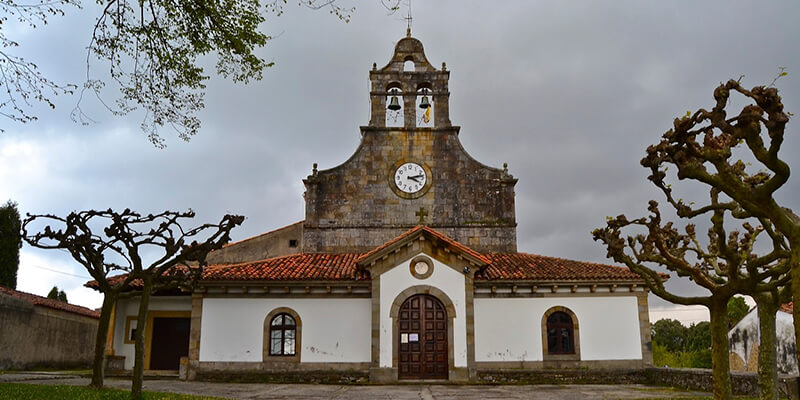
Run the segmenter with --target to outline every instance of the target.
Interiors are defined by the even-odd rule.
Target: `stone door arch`
[[[397,374],[397,379],[448,379],[450,372],[454,370],[453,322],[455,315],[455,306],[446,294],[437,288],[422,285],[407,289],[399,294],[393,303],[389,314],[393,322],[392,365]],[[416,338],[412,337],[416,333]]]

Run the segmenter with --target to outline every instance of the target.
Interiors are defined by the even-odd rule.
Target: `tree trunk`
[[[95,351],[94,355],[92,379],[90,386],[98,388],[103,387],[104,381],[105,364],[106,358],[106,345],[110,323],[111,314],[117,297],[115,293],[106,291],[104,295],[96,336]]]
[[[732,400],[732,394],[730,372],[730,368],[727,314],[727,305],[728,297],[718,296],[712,296],[710,307],[709,306],[711,320],[710,325],[711,329],[712,351],[712,366],[713,394],[715,400]]]
[[[793,247],[792,255],[793,263],[791,271],[791,283],[793,307],[793,318],[795,335],[796,351],[796,358],[798,367],[800,367],[800,309],[798,306],[800,299],[800,245],[795,246],[793,242],[794,249]]]
[[[141,294],[137,318],[137,325],[135,341],[135,358],[131,390],[131,400],[141,400],[143,383],[145,339],[147,312],[149,308],[149,304],[152,286],[152,282],[145,279],[143,288]]]
[[[759,321],[759,334],[760,338],[758,360],[758,381],[760,394],[759,399],[764,400],[777,400],[777,360],[776,337],[776,314],[781,302],[776,297],[769,293],[762,293],[753,296],[756,302]]]

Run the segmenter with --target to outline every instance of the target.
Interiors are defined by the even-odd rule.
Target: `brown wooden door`
[[[180,357],[188,356],[189,339],[190,333],[190,318],[161,318],[157,317],[153,319],[150,365],[150,370],[178,370]]]
[[[448,379],[448,348],[447,315],[445,308],[439,300],[432,296],[423,294],[419,294],[408,298],[402,305],[399,312],[398,359],[398,379]]]

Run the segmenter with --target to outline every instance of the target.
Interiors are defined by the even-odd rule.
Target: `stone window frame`
[[[286,307],[278,307],[269,312],[264,320],[263,330],[262,359],[265,362],[300,362],[301,351],[302,347],[302,321],[298,313],[293,309]],[[295,355],[270,355],[270,333],[271,321],[280,314],[289,314],[295,321]]]
[[[580,361],[580,335],[578,318],[574,312],[568,308],[563,306],[554,306],[547,310],[543,315],[541,321],[542,347],[543,361]],[[574,354],[550,354],[548,351],[548,342],[547,321],[550,316],[557,312],[563,312],[571,317],[573,326],[573,340]]]
[[[420,280],[424,280],[430,277],[434,270],[434,264],[432,260],[428,256],[424,255],[420,255],[413,258],[409,263],[409,268],[411,275],[415,278]],[[428,265],[428,271],[423,274],[416,273],[415,266],[418,262],[422,262]]]
[[[425,285],[418,285],[407,288],[397,295],[392,303],[389,314],[392,324],[392,361],[393,379],[398,381],[398,370],[399,350],[398,345],[400,341],[399,326],[399,311],[403,303],[409,298],[418,294],[425,294],[430,295],[436,298],[441,302],[445,309],[447,314],[448,362],[448,374],[452,376],[452,374],[455,370],[454,333],[454,320],[456,316],[456,311],[454,303],[446,293],[436,287]]]

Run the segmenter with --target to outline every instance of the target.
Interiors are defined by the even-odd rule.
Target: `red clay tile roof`
[[[324,280],[336,281],[341,280],[355,280],[359,279],[356,268],[355,260],[361,254],[357,253],[329,254],[321,253],[302,253],[263,260],[230,265],[215,265],[206,267],[203,274],[202,280],[207,281],[230,280],[259,280],[282,281]]]
[[[278,281],[337,280],[357,280],[366,278],[357,274],[356,261],[364,256],[356,253],[333,254],[317,253],[303,253],[232,265],[217,265],[206,267],[202,280],[207,281],[242,281],[255,280]],[[500,280],[581,281],[641,281],[640,277],[626,268],[587,262],[583,262],[523,253],[491,253],[483,256],[491,262],[477,279]]]
[[[483,276],[475,279],[504,280],[571,280],[590,281],[595,280],[599,281],[610,280],[643,280],[638,275],[623,267],[571,260],[524,253],[490,253],[486,256],[491,259],[491,263],[485,268]]]
[[[781,311],[792,314],[793,312],[793,302],[791,302],[781,305],[780,310]]]
[[[420,234],[426,234],[452,250],[457,251],[484,264],[483,273],[477,275],[475,279],[490,280],[590,281],[642,281],[640,277],[626,268],[595,263],[576,261],[525,253],[496,253],[482,254],[458,242],[431,228],[418,226],[366,253],[302,253],[236,264],[209,265],[205,268],[201,281],[304,281],[319,280],[341,281],[369,279],[361,274],[357,264],[392,248],[407,239],[411,240]],[[96,282],[89,282],[86,286],[96,288]],[[123,279],[123,274],[113,278]],[[135,280],[131,286],[137,286]]]
[[[113,286],[117,285],[127,278],[128,274],[121,274],[113,276],[107,278],[108,282]],[[140,279],[133,279],[129,284],[128,288],[133,289],[141,289],[143,286],[143,281]],[[85,282],[84,287],[94,289],[99,291],[99,283],[95,280]]]
[[[113,286],[119,285],[126,279],[128,275],[127,273],[111,276],[107,278],[108,282]],[[139,290],[143,288],[143,283],[142,279],[137,278],[129,282],[128,287],[122,291]],[[97,290],[99,291],[99,284],[95,279],[84,284],[85,287]],[[169,275],[171,271],[176,271],[185,267],[179,265],[171,268],[167,273]]]
[[[83,307],[36,295],[11,289],[6,287],[0,286],[0,293],[8,295],[18,299],[26,301],[36,306],[40,306],[58,310],[89,317],[99,319],[100,313],[96,311]]]
[[[490,260],[480,253],[470,248],[427,226],[418,225],[410,230],[374,249],[360,256],[355,263],[360,263],[368,259],[372,256],[387,250],[411,236],[418,233],[426,233],[443,242],[451,249],[463,253],[476,259],[485,264],[489,264]]]

